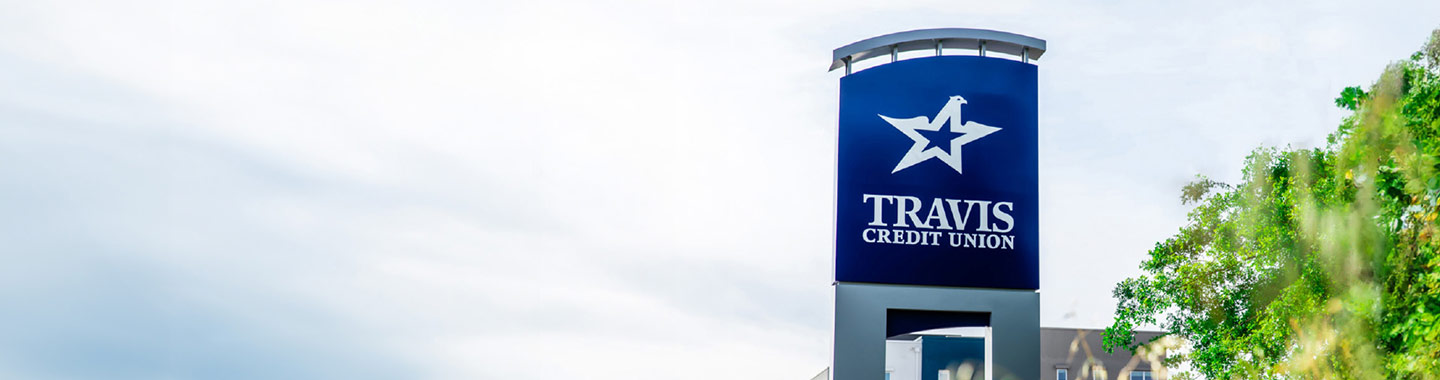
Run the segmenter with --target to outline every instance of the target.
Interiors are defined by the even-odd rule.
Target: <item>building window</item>
[[[1155,380],[1153,373],[1149,371],[1132,371],[1130,374],[1130,380]]]
[[[1069,380],[1068,377],[1068,369],[1056,369],[1056,380]]]

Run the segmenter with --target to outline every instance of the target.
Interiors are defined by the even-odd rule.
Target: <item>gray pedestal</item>
[[[835,286],[835,306],[833,380],[884,380],[887,310],[896,309],[983,313],[990,314],[992,345],[991,371],[994,380],[1031,380],[1040,378],[1039,364],[1040,356],[1039,294],[1034,291],[843,283]]]

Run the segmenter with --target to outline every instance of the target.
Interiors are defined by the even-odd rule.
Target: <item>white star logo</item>
[[[964,144],[974,141],[1000,130],[1001,128],[988,126],[971,121],[957,126],[961,119],[961,106],[967,103],[963,96],[951,96],[949,101],[937,114],[934,120],[921,116],[904,119],[891,118],[883,115],[877,115],[886,121],[915,142],[892,171],[894,173],[931,158],[937,158],[951,167],[958,173],[962,173],[961,158],[961,149]],[[948,140],[948,149],[942,149],[944,143],[943,138],[933,140],[922,135],[921,131],[943,134],[940,130],[949,122],[949,134],[961,134]]]

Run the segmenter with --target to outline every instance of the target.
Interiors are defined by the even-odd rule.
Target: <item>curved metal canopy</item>
[[[845,66],[846,61],[853,62],[898,52],[933,49],[938,47],[980,50],[993,51],[1019,56],[1026,53],[1028,59],[1037,59],[1045,52],[1046,42],[1040,39],[1012,33],[982,29],[954,28],[940,28],[907,31],[883,35],[855,42],[834,50],[831,71]]]

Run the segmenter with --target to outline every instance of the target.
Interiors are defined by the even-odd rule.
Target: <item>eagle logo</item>
[[[949,101],[942,107],[933,119],[923,116],[908,118],[894,118],[882,115],[877,115],[905,135],[913,140],[913,144],[892,171],[892,174],[935,157],[963,175],[962,167],[961,148],[965,145],[1002,129],[970,121],[961,124],[961,107],[968,102],[960,95],[950,96]],[[948,124],[948,131],[942,131]]]

